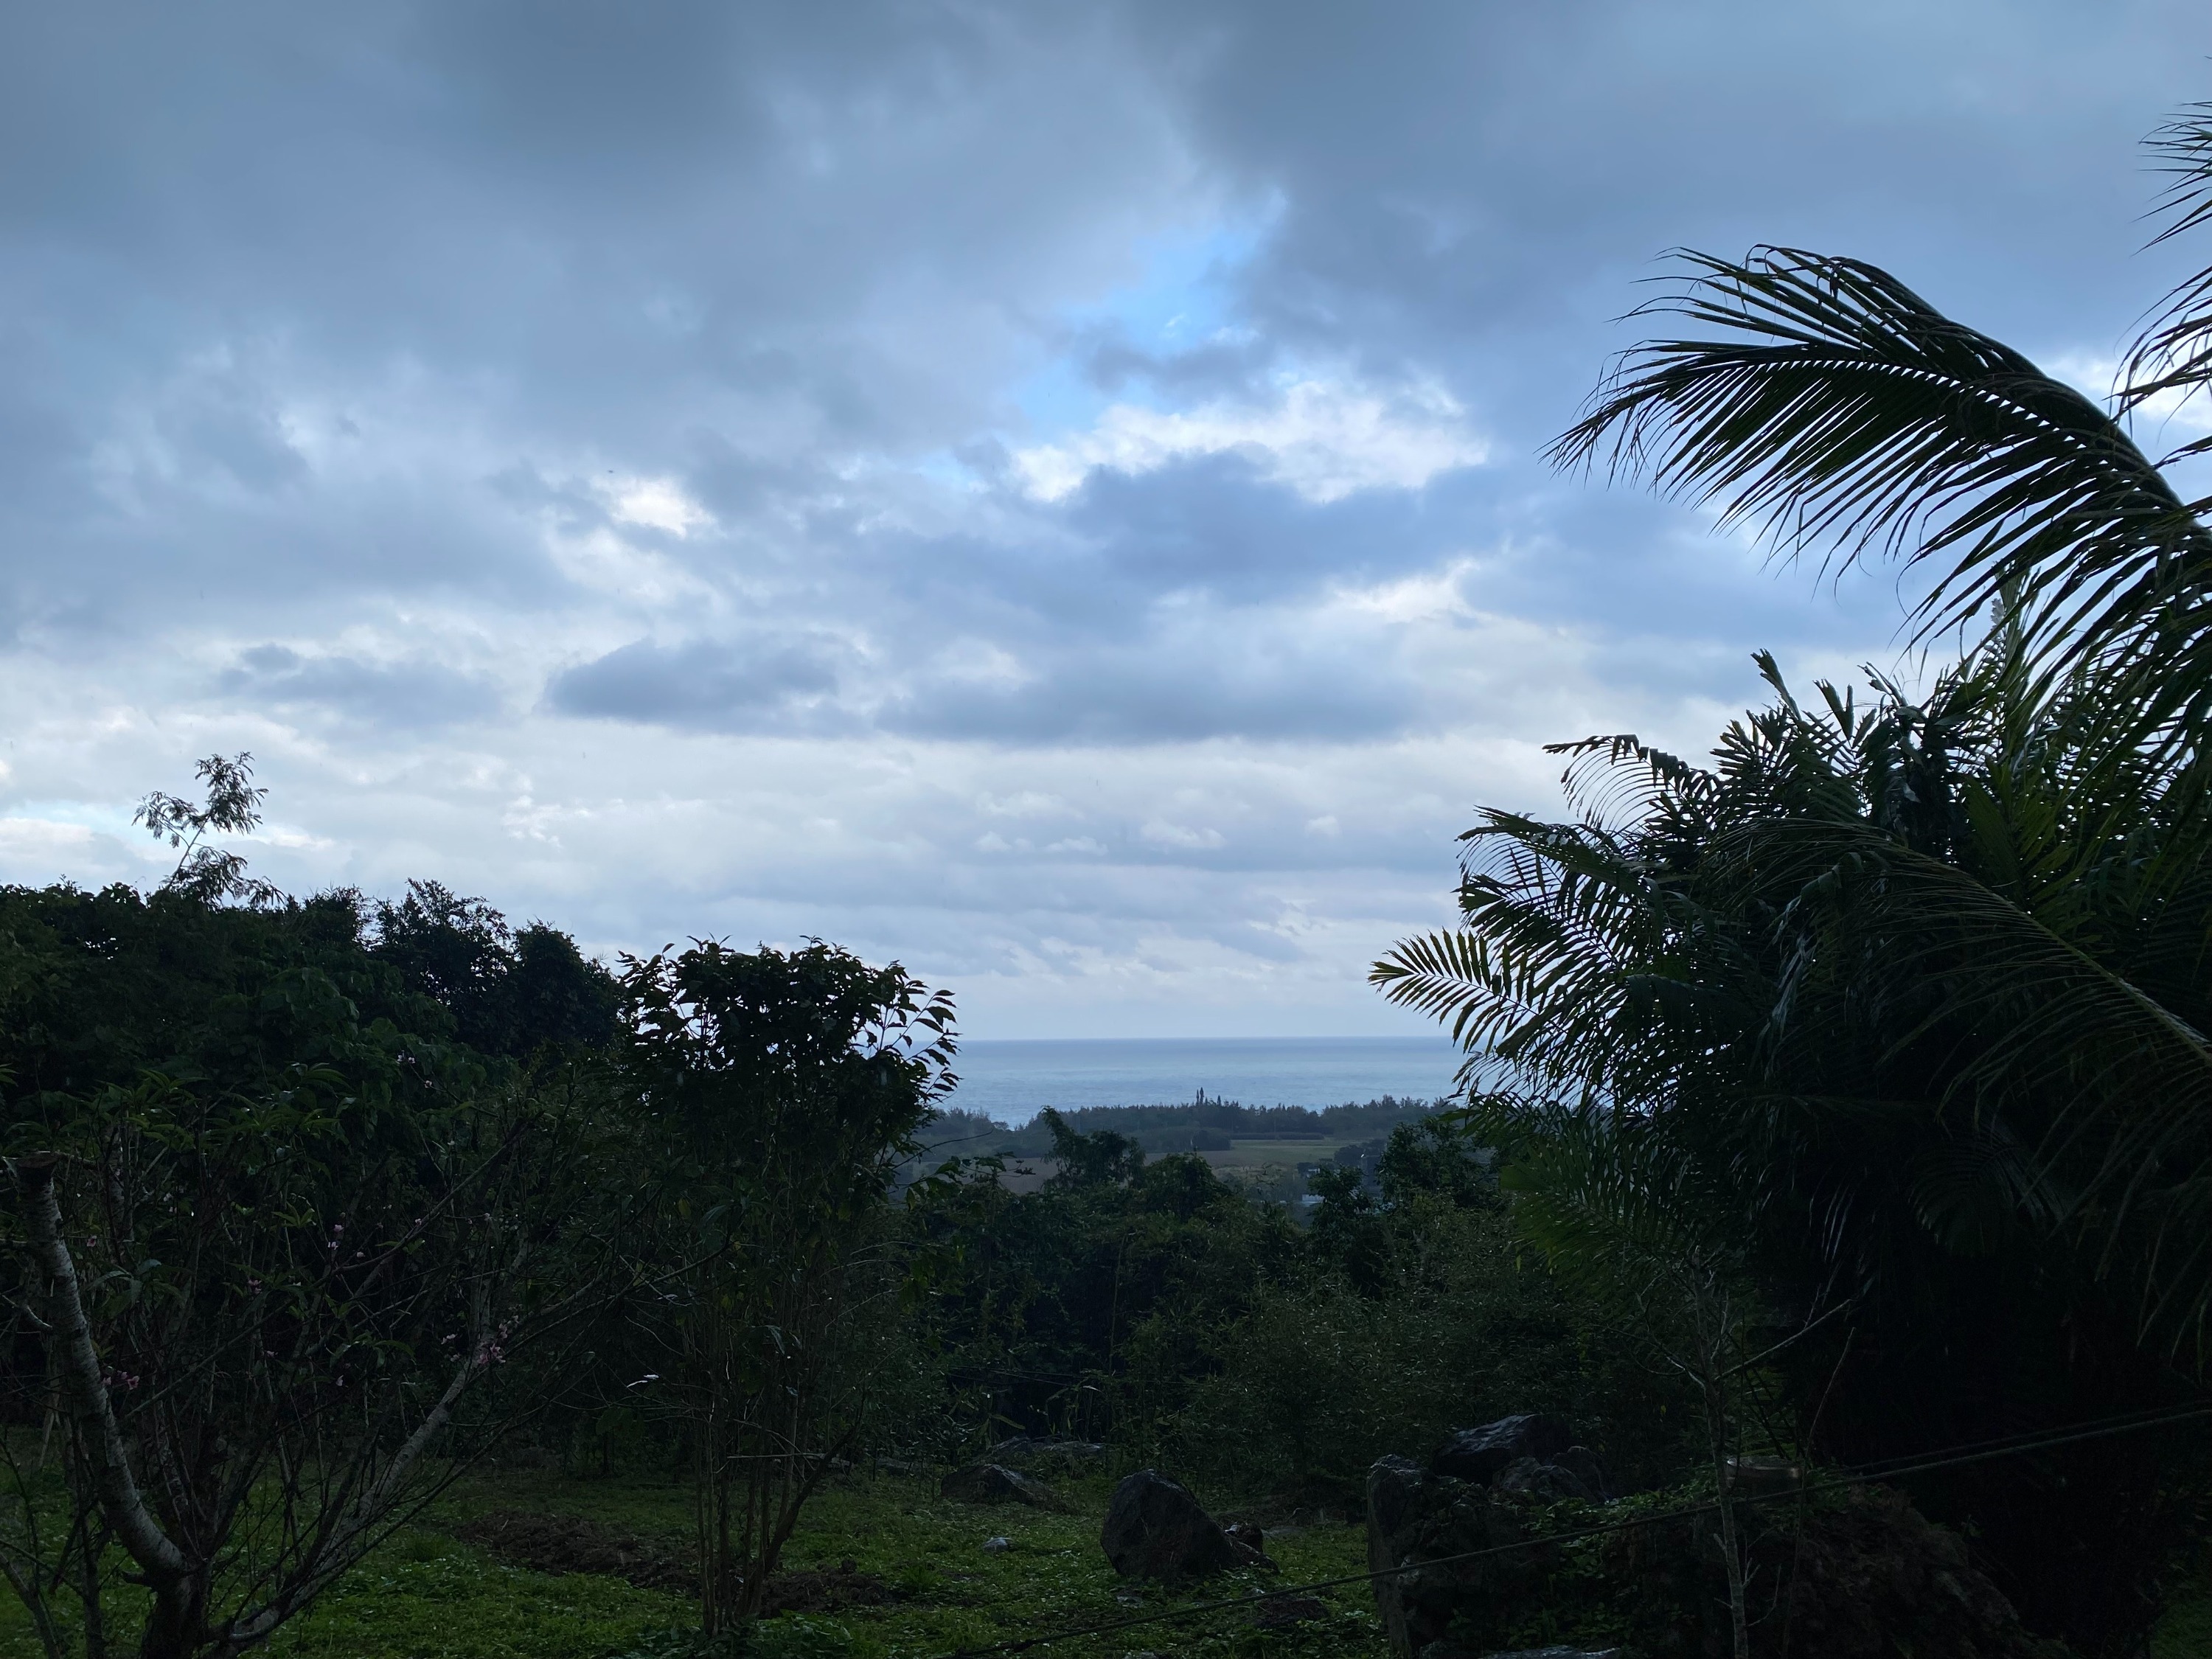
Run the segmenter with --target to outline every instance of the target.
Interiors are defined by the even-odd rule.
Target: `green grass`
[[[792,1568],[836,1565],[848,1557],[901,1592],[897,1603],[811,1616],[817,1631],[858,1659],[927,1659],[1058,1630],[1149,1614],[1267,1588],[1357,1574],[1364,1569],[1364,1534],[1356,1526],[1332,1525],[1269,1538],[1280,1575],[1231,1574],[1178,1595],[1118,1580],[1097,1542],[1109,1483],[1103,1478],[1053,1483],[1071,1507],[1066,1514],[961,1505],[938,1498],[933,1479],[862,1475],[824,1489],[810,1509],[784,1562]],[[534,1471],[495,1471],[473,1476],[447,1496],[428,1523],[399,1535],[270,1644],[271,1659],[598,1659],[623,1651],[647,1631],[692,1621],[696,1604],[596,1574],[552,1577],[506,1566],[452,1536],[449,1529],[491,1508],[583,1516],[682,1551],[689,1520],[685,1490],[670,1482],[635,1479],[585,1480]],[[1051,1659],[1132,1659],[1153,1653],[1207,1659],[1386,1659],[1387,1647],[1364,1584],[1322,1592],[1329,1619],[1263,1633],[1242,1609],[1054,1643]],[[2212,1585],[2177,1602],[2153,1641],[2152,1659],[2212,1659]],[[0,1659],[36,1659],[39,1650],[21,1606],[0,1593]],[[1000,1553],[984,1550],[985,1540],[1004,1535],[1012,1547]],[[1217,1514],[1233,1518],[1237,1505],[1217,1502]]]
[[[1144,1615],[1264,1588],[1358,1573],[1364,1563],[1360,1529],[1337,1524],[1269,1540],[1281,1574],[1236,1573],[1176,1596],[1116,1578],[1097,1539],[1110,1483],[1103,1478],[1053,1482],[1070,1506],[1067,1513],[966,1506],[939,1498],[933,1480],[877,1474],[830,1486],[816,1498],[785,1557],[787,1568],[831,1565],[848,1558],[899,1591],[898,1602],[811,1617],[856,1659],[921,1659],[1073,1626]],[[598,1575],[545,1576],[502,1565],[447,1532],[486,1509],[505,1508],[581,1516],[682,1548],[689,1510],[683,1487],[647,1480],[574,1480],[548,1473],[503,1471],[476,1475],[449,1494],[428,1522],[395,1539],[270,1644],[275,1659],[592,1659],[620,1652],[646,1632],[696,1618],[695,1603]],[[1323,1593],[1329,1619],[1262,1632],[1243,1609],[1054,1644],[1053,1659],[1117,1659],[1144,1653],[1209,1656],[1220,1659],[1383,1659],[1388,1650],[1364,1584]],[[1,1596],[0,1656],[33,1659],[39,1650],[13,1596]],[[994,1535],[1012,1540],[1003,1553],[982,1547]]]
[[[2194,1593],[2179,1597],[2170,1608],[2154,1637],[2151,1646],[2152,1659],[2204,1659],[2212,1655],[2212,1584],[2201,1583]]]

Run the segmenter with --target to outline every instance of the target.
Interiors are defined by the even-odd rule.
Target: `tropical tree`
[[[1599,460],[1758,527],[1784,554],[1904,560],[1925,574],[1917,636],[1963,647],[1923,695],[1875,674],[1869,697],[1826,685],[1808,709],[1764,658],[1775,704],[1731,726],[1705,767],[1618,736],[1563,745],[1575,822],[1488,811],[1467,837],[1459,928],[1401,944],[1374,971],[1387,995],[1440,1015],[1510,1085],[1484,1112],[1540,1185],[1547,1146],[1611,1124],[1685,1162],[1781,1305],[1851,1302],[1856,1336],[1827,1443],[1847,1455],[1881,1454],[2187,1397],[2212,1302],[2212,822],[2204,787],[2212,720],[2212,529],[2172,471],[2203,444],[2152,462],[2129,425],[2212,385],[2212,269],[2179,286],[2136,347],[2107,409],[1861,261],[1772,247],[1738,262],[1689,253],[1681,288],[1644,309],[1698,327],[1628,352],[1553,453],[1568,465]],[[2201,1445],[2178,1457],[2173,1440],[1957,1478],[1945,1499],[1981,1522],[1987,1547],[2029,1611],[2090,1652],[2120,1650],[2142,1629],[2162,1551],[2204,1481]],[[2197,108],[2153,138],[2173,169],[2173,232],[2212,221],[2212,125]]]
[[[322,1054],[272,1088],[236,1091],[208,1077],[147,1073],[136,1085],[18,1103],[5,1139],[16,1204],[0,1236],[23,1265],[0,1391],[10,1422],[40,1425],[34,1439],[0,1438],[0,1565],[52,1659],[76,1651],[95,1659],[128,1644],[149,1659],[239,1655],[258,1646],[423,1509],[506,1425],[543,1403],[532,1386],[494,1388],[503,1366],[577,1324],[618,1263],[592,1180],[599,1115],[573,1078],[489,1083],[460,1054],[385,1028],[362,1030],[329,981],[303,972],[263,1018],[313,1028]]]
[[[179,862],[163,884],[163,889],[213,902],[225,898],[259,906],[276,902],[283,896],[272,884],[246,875],[244,855],[210,842],[210,834],[246,834],[259,825],[267,789],[252,784],[252,756],[243,750],[234,757],[211,756],[198,763],[195,775],[208,788],[204,804],[159,791],[149,793],[137,808],[132,819],[179,853]]]
[[[919,1151],[918,1133],[954,1080],[951,1001],[894,964],[877,969],[830,945],[740,953],[708,941],[680,953],[629,961],[623,981],[629,1033],[624,1069],[639,1128],[658,1168],[652,1200],[658,1226],[644,1252],[653,1293],[639,1306],[643,1351],[659,1357],[633,1396],[672,1420],[691,1456],[704,1632],[711,1638],[741,1631],[754,1619],[801,1510],[835,1462],[853,1451],[884,1370],[883,1320],[905,1284],[889,1212],[899,1164]]]

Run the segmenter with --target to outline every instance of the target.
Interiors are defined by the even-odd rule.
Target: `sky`
[[[1365,986],[1366,965],[1395,938],[1449,921],[1456,836],[1482,805],[1560,811],[1552,741],[1625,730],[1694,753],[1760,693],[1750,653],[1771,647],[1795,682],[1900,660],[1897,572],[1822,580],[1690,507],[1544,461],[1680,246],[1732,255],[1765,241],[1873,259],[1946,310],[2099,392],[2132,327],[2203,248],[2145,247],[2157,183],[2138,141],[2178,105],[2212,96],[2212,10],[2176,0],[1680,0],[876,3],[86,4],[0,17],[0,881],[157,884],[168,864],[131,817],[148,790],[187,791],[197,757],[251,750],[268,821],[235,847],[286,889],[394,894],[419,877],[566,928],[606,958],[701,937],[787,945],[821,936],[954,989],[971,1036],[1287,1036],[1419,1031]]]

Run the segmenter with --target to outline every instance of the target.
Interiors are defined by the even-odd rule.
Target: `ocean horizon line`
[[[1212,1038],[978,1038],[962,1043],[953,1066],[961,1080],[945,1105],[1007,1121],[1027,1121],[1047,1106],[1066,1109],[1187,1104],[1200,1094],[1249,1106],[1301,1106],[1316,1109],[1385,1097],[1432,1099],[1450,1094],[1463,1054],[1446,1036],[1378,1036]]]

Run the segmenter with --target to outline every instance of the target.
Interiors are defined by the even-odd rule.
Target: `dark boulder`
[[[1257,1567],[1271,1571],[1279,1571],[1278,1565],[1265,1552],[1265,1534],[1259,1526],[1247,1520],[1226,1523],[1223,1529],[1238,1559],[1239,1565]]]
[[[1132,1474],[1119,1483],[1111,1498],[1101,1535],[1102,1545],[1116,1572],[1125,1577],[1146,1577],[1171,1583],[1243,1565],[1237,1546],[1186,1488],[1152,1470]]]
[[[1535,1632],[1584,1640],[1571,1655],[1620,1643],[1626,1651],[1688,1655],[1727,1653],[1730,1645],[1717,1519],[1705,1493],[1686,1489],[1647,1523],[1615,1528],[1565,1551],[1542,1532],[1562,1520],[1542,1507],[1560,1493],[1576,1461],[1565,1452],[1552,1460],[1516,1459],[1486,1486],[1431,1473],[1401,1457],[1379,1461],[1369,1478],[1369,1556],[1380,1611],[1396,1659],[1472,1659],[1518,1650]],[[1881,1659],[1903,1651],[1960,1659],[2057,1659],[2053,1649],[2026,1632],[2008,1600],[1972,1565],[1963,1539],[1923,1519],[1901,1493],[1871,1486],[1808,1490],[1797,1502],[1742,1502],[1736,1511],[1747,1569],[1769,1606],[1789,1606],[1789,1620],[1761,1619],[1751,1631],[1753,1659],[1781,1659],[1785,1630],[1789,1659]],[[1793,1467],[1775,1477],[1782,1493],[1802,1478]],[[1610,1518],[1594,1506],[1588,1522]]]
[[[1479,1626],[1493,1609],[1518,1607],[1534,1594],[1552,1565],[1548,1548],[1523,1551],[1511,1547],[1525,1540],[1528,1502],[1454,1477],[1431,1475],[1407,1458],[1385,1457],[1370,1469],[1367,1490],[1368,1553],[1377,1608],[1397,1659],[1453,1659],[1461,1652],[1455,1636],[1474,1610]]]
[[[1019,1472],[994,1463],[978,1463],[952,1472],[945,1477],[939,1488],[942,1497],[971,1504],[988,1504],[1018,1503],[1037,1508],[1058,1508],[1058,1499],[1048,1488]]]
[[[1498,1492],[1525,1494],[1538,1502],[1547,1503],[1570,1499],[1589,1503],[1604,1503],[1611,1495],[1602,1463],[1585,1448],[1571,1447],[1548,1462],[1532,1457],[1519,1458],[1499,1471],[1489,1485]]]
[[[1528,1457],[1545,1463],[1569,1449],[1573,1441],[1566,1422],[1557,1417],[1539,1413],[1510,1416],[1482,1425],[1455,1431],[1431,1458],[1430,1472],[1478,1484],[1487,1484],[1505,1468]]]
[[[1603,1460],[1594,1450],[1580,1445],[1572,1445],[1550,1460],[1550,1467],[1580,1489],[1570,1494],[1591,1502],[1605,1502],[1620,1495]]]

